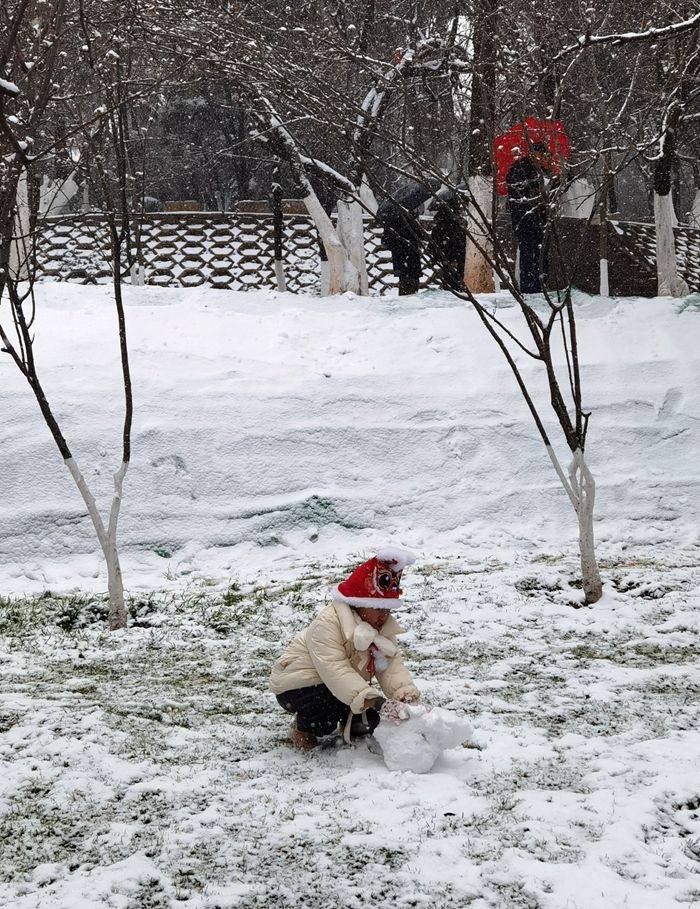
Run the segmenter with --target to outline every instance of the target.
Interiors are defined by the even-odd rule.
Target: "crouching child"
[[[416,560],[412,554],[395,548],[386,548],[358,567],[332,591],[332,600],[290,645],[274,665],[270,678],[270,688],[283,708],[296,716],[292,732],[293,745],[307,751],[318,743],[318,737],[332,734],[340,726],[347,742],[353,736],[371,734],[379,723],[379,711],[384,698],[370,683],[375,677],[386,698],[415,702],[419,700],[419,693],[402,659],[395,637],[405,631],[391,614],[391,608],[402,605],[400,584],[402,571]]]

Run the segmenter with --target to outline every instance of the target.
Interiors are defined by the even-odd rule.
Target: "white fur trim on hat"
[[[345,603],[351,606],[382,609],[392,609],[392,608],[405,605],[405,601],[399,598],[363,597],[357,597],[347,596],[340,592],[338,584],[331,591],[332,598],[336,601]]]
[[[380,561],[388,563],[398,572],[402,571],[408,566],[412,564],[416,561],[416,556],[411,552],[398,547],[390,546],[384,546],[376,554],[376,558]]]

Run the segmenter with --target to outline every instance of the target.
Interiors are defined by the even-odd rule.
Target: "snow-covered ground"
[[[595,608],[574,609],[576,566],[573,517],[512,380],[470,311],[447,295],[430,291],[412,298],[318,300],[282,295],[140,288],[127,293],[136,396],[134,459],[127,481],[121,538],[134,627],[110,636],[102,626],[104,575],[89,523],[30,396],[7,360],[0,363],[1,498],[0,583],[7,600],[0,602],[0,904],[25,909],[208,907],[544,907],[661,907],[700,902],[699,567],[700,312],[672,301],[578,301],[586,405],[593,409],[589,454],[599,487],[596,527],[607,594]],[[427,701],[468,714],[483,750],[451,750],[427,776],[393,773],[363,747],[296,755],[286,744],[288,721],[264,687],[270,662],[354,561],[388,539],[414,548],[420,560],[407,574],[406,658]],[[106,494],[116,458],[121,406],[109,289],[46,284],[39,287],[38,354],[52,402],[88,478]],[[507,321],[517,314],[494,297]]]

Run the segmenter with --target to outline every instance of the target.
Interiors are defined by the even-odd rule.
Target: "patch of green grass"
[[[697,645],[673,645],[661,646],[658,642],[641,640],[630,642],[614,641],[583,642],[572,647],[570,652],[573,657],[585,664],[598,660],[603,660],[614,664],[642,668],[664,665],[677,665],[696,661],[700,655]]]
[[[48,626],[67,632],[99,622],[105,623],[108,613],[108,598],[77,593],[60,595],[47,591],[35,597],[0,598],[0,634],[11,636],[22,636],[42,630]]]
[[[243,590],[237,582],[231,581],[225,589],[214,589],[207,583],[194,584],[178,592],[156,592],[126,597],[130,627],[155,629],[193,621],[223,637],[242,629],[261,630],[275,623],[274,612],[277,605],[285,605],[295,613],[306,618],[318,610],[318,585],[316,577],[283,584],[270,584]],[[57,594],[47,591],[37,596],[0,598],[0,635],[21,638],[51,634],[72,634],[95,626],[106,627],[109,605],[107,596],[78,593]]]

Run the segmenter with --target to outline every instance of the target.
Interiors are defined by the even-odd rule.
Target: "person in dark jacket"
[[[550,160],[546,146],[542,143],[534,143],[529,155],[518,160],[510,168],[506,176],[508,191],[508,202],[513,230],[518,243],[520,255],[520,289],[522,293],[540,293],[548,277],[548,252],[546,239],[547,207],[543,175],[550,169]]]
[[[453,192],[447,198],[439,200],[435,211],[428,249],[440,269],[441,285],[446,290],[458,290],[463,289],[466,243],[466,230],[461,219],[457,194]]]
[[[398,295],[406,295],[418,293],[422,271],[421,254],[423,242],[422,230],[416,210],[388,199],[378,208],[377,219],[383,228],[382,244],[391,251],[393,272],[399,279]]]

